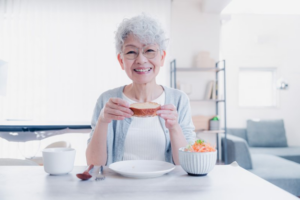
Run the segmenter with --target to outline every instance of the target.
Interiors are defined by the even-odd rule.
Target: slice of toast
[[[157,116],[156,111],[160,109],[160,104],[153,102],[147,102],[143,103],[134,103],[130,105],[130,109],[134,112],[134,115],[132,116],[139,117],[150,117]]]

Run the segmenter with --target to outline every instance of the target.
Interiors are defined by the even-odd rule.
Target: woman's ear
[[[162,51],[161,58],[161,66],[165,65],[164,64],[165,59],[166,55],[166,51]]]
[[[124,65],[123,60],[120,53],[119,53],[117,57],[119,62],[122,69],[123,71],[124,69]]]

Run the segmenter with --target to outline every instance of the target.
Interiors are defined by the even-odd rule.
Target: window
[[[272,107],[276,106],[276,84],[275,80],[276,68],[240,68],[239,75],[239,84],[238,89],[239,93],[238,98],[239,96],[239,106],[244,107]]]
[[[118,63],[115,52],[114,33],[122,19],[138,15],[144,12],[159,20],[167,35],[169,35],[170,23],[171,0],[109,0],[87,0],[65,1],[39,0],[22,0],[16,1],[8,0],[0,0],[0,122],[9,120],[17,123],[18,120],[50,122],[65,122],[75,124],[90,123],[94,107],[98,97],[104,91],[130,83],[130,81]],[[52,137],[42,140],[41,147],[45,147],[50,142],[68,140],[77,151],[75,165],[85,165],[85,151],[89,134],[73,134],[73,133]],[[23,158],[17,142],[8,142],[0,137],[0,158]],[[167,67],[164,67],[157,78],[157,83],[165,85]],[[165,64],[169,63],[166,59]]]
[[[120,0],[102,1],[87,0],[69,1],[33,0],[11,1],[0,1],[0,60],[6,63],[6,88],[1,89],[5,95],[0,95],[0,121],[10,120],[55,121],[90,122],[95,104],[98,97],[104,91],[130,83],[129,79],[119,65],[115,52],[114,33],[122,19],[138,15],[144,12],[159,20],[165,31],[169,34],[171,1],[152,0],[136,0],[124,1]],[[158,83],[165,85],[166,81],[165,66],[158,77]],[[4,72],[4,67],[0,72]]]

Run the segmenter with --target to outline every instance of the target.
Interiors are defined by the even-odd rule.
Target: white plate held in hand
[[[110,169],[118,173],[123,176],[133,178],[149,178],[158,177],[163,175],[173,170],[175,167],[173,164],[161,161],[149,160],[130,160],[126,161],[122,161],[111,164],[109,166]]]

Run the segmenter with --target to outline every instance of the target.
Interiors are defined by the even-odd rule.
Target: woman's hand
[[[170,104],[166,105],[161,106],[161,109],[157,111],[157,115],[158,115],[164,119],[165,121],[166,129],[167,127],[170,131],[171,130],[175,129],[179,127],[178,120],[178,114],[175,106]]]
[[[100,121],[105,123],[109,123],[113,120],[123,120],[126,118],[130,118],[133,114],[134,113],[130,110],[129,105],[126,101],[119,98],[110,98],[108,102],[106,103],[104,107],[101,111],[99,118]]]

